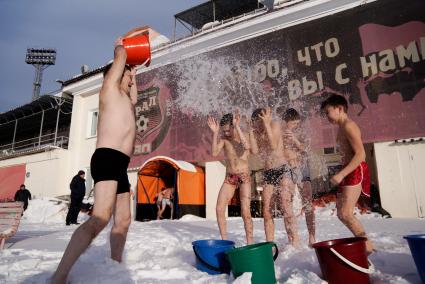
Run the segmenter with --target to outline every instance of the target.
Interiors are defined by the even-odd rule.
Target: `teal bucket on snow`
[[[226,273],[230,273],[230,265],[226,258],[225,252],[230,250],[234,248],[236,244],[232,241],[224,240],[198,240],[192,242],[193,249],[196,257],[196,267],[197,269],[212,275]]]
[[[425,234],[418,234],[414,235],[408,235],[403,237],[408,241],[408,242],[410,249],[420,277],[423,283],[425,283]]]

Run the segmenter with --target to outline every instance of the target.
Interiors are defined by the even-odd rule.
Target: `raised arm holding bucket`
[[[94,185],[95,199],[92,214],[88,220],[78,227],[72,236],[56,271],[51,280],[52,283],[67,283],[68,275],[72,267],[79,257],[88,247],[92,241],[107,225],[112,216],[114,221],[111,231],[110,243],[111,249],[111,258],[116,261],[121,262],[129,226],[131,221],[130,206],[130,189],[127,173],[128,164],[133,151],[136,129],[134,107],[137,102],[137,90],[135,78],[136,72],[135,67],[127,64],[127,50],[123,45],[122,39],[120,38],[115,42],[113,63],[106,67],[104,73],[104,80],[99,95],[99,117],[97,133],[96,149],[91,159],[90,167],[95,186]],[[149,62],[151,53],[146,50],[149,46],[144,38],[143,52],[137,52],[133,54],[134,58],[133,64]]]

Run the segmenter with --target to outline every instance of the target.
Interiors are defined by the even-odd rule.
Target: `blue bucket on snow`
[[[226,273],[230,273],[231,268],[229,263],[225,255],[225,252],[234,248],[236,244],[232,241],[224,240],[198,240],[192,242],[193,249],[196,256],[196,267],[197,269],[212,275]]]
[[[412,255],[417,268],[417,270],[423,283],[425,283],[425,234],[418,234],[414,235],[408,235],[403,237],[408,241],[408,242],[411,252]]]

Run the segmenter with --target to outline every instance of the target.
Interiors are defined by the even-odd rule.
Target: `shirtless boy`
[[[357,237],[363,237],[368,238],[362,225],[354,215],[354,208],[361,194],[368,196],[370,195],[370,179],[368,167],[365,161],[365,152],[361,137],[361,131],[357,124],[349,118],[347,113],[348,105],[347,101],[343,96],[335,95],[330,95],[321,105],[321,109],[326,115],[330,122],[339,126],[337,137],[337,142],[340,147],[340,151],[342,155],[343,169],[331,178],[332,183],[339,186],[337,197],[337,216],[348,229]],[[372,253],[375,247],[369,238],[366,243],[366,249],[368,253]]]
[[[227,227],[225,213],[228,204],[235,192],[236,188],[240,188],[241,214],[244,222],[247,244],[253,243],[253,224],[250,211],[251,193],[251,180],[248,162],[248,158],[250,151],[250,144],[240,127],[240,115],[238,112],[234,114],[227,114],[223,116],[219,125],[213,117],[208,117],[208,125],[213,133],[212,150],[212,154],[215,158],[223,149],[226,161],[226,176],[218,196],[216,208],[216,212],[217,220],[222,240],[227,240]],[[223,133],[220,138],[220,127]]]
[[[111,258],[116,261],[121,262],[128,229],[131,221],[130,212],[130,204],[129,183],[127,173],[127,169],[133,149],[136,129],[134,107],[137,101],[137,91],[135,79],[135,68],[125,64],[127,55],[122,43],[122,39],[120,38],[115,42],[114,59],[112,64],[105,69],[104,79],[99,96],[99,116],[96,149],[91,160],[91,171],[95,185],[94,192],[95,198],[92,216],[74,232],[55,273],[52,278],[52,283],[66,283],[69,271],[80,256],[87,248],[95,237],[103,230],[113,214],[114,223],[110,234]]]
[[[164,188],[158,195],[158,197],[157,204],[159,208],[157,218],[157,220],[160,220],[162,217],[162,215],[166,208],[166,206],[169,206],[171,210],[170,217],[171,220],[173,220],[173,197],[172,199],[173,188]]]
[[[291,191],[294,188],[291,177],[287,159],[284,154],[284,148],[282,130],[282,123],[273,120],[270,108],[264,109],[255,109],[251,117],[253,132],[255,139],[251,142],[252,146],[252,152],[259,155],[265,163],[265,169],[263,173],[263,180],[264,186],[262,195],[263,205],[263,209],[264,227],[267,241],[274,241],[274,231],[275,227],[271,207],[271,200],[275,191],[280,192],[281,204],[283,209],[284,221],[285,226],[288,236],[289,243],[295,246],[299,246],[299,239],[297,234],[296,219],[291,209]]]
[[[310,179],[310,174],[308,160],[308,154],[306,151],[306,141],[296,134],[300,124],[301,118],[298,112],[294,108],[290,108],[279,114],[285,123],[285,127],[283,131],[284,143],[284,152],[291,170],[291,176],[293,184],[298,186],[302,199],[302,204],[305,215],[306,222],[309,235],[309,245],[311,246],[315,241],[315,222],[314,209],[312,205],[312,191]],[[292,211],[292,200],[294,191],[291,187],[290,191],[291,195],[291,201],[288,209]]]

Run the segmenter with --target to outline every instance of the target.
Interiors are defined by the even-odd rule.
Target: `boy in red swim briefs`
[[[252,135],[246,134],[240,129],[240,115],[238,109],[235,114],[229,113],[224,115],[219,123],[212,117],[208,117],[208,125],[213,134],[211,154],[216,157],[223,149],[226,162],[226,175],[218,196],[216,207],[216,211],[217,221],[220,233],[223,240],[227,240],[227,224],[225,215],[226,209],[235,192],[236,188],[240,188],[241,213],[245,228],[246,238],[247,244],[253,244],[253,223],[250,210],[251,198],[251,172],[249,168],[248,158],[251,151],[250,143],[248,139],[252,139]]]
[[[337,142],[340,147],[340,151],[343,157],[344,168],[330,179],[332,183],[339,186],[337,197],[337,216],[346,227],[357,237],[367,237],[366,246],[367,253],[373,252],[374,248],[373,244],[366,234],[362,225],[354,215],[354,208],[361,194],[363,194],[369,197],[370,191],[370,179],[368,167],[365,161],[365,152],[361,137],[361,131],[355,122],[349,118],[347,113],[348,105],[347,101],[344,97],[337,95],[330,95],[321,105],[321,109],[326,115],[330,122],[339,126],[337,138]]]

